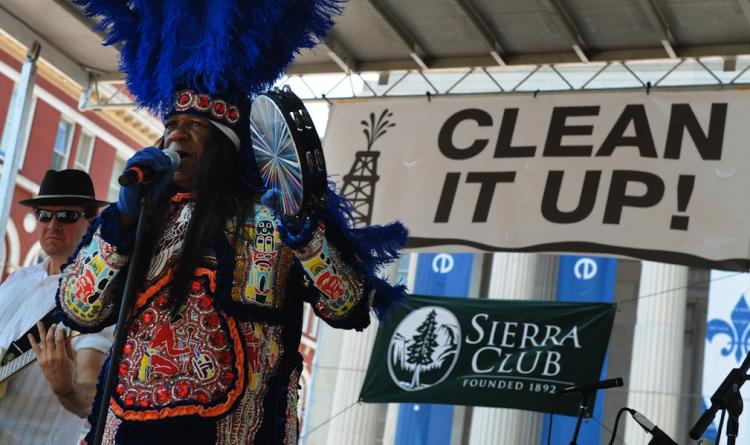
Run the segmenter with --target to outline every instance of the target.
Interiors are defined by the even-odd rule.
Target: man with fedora
[[[96,389],[97,376],[112,342],[112,329],[71,338],[66,327],[48,323],[53,318],[49,314],[54,307],[61,268],[73,254],[100,207],[109,203],[95,199],[94,187],[88,174],[78,170],[49,171],[45,174],[37,198],[24,200],[18,203],[32,208],[37,221],[36,231],[42,249],[48,256],[40,263],[19,269],[9,276],[0,287],[0,347],[7,349],[5,364],[23,351],[33,349],[39,366],[33,364],[8,379],[4,395],[0,400],[0,444],[77,444],[80,438],[84,418],[89,414]],[[34,337],[38,328],[39,341]]]

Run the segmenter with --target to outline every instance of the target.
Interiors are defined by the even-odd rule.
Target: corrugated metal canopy
[[[398,69],[439,68],[625,60],[674,57],[729,56],[750,53],[750,0],[380,0],[350,0],[325,44],[300,54],[290,72],[295,73],[332,72],[345,66],[354,71],[380,71]]]
[[[349,0],[330,35],[314,49],[302,51],[290,69],[291,74],[454,68],[526,64],[547,64],[594,61],[631,60],[672,57],[731,56],[750,53],[750,0]],[[42,57],[48,57],[75,81],[80,82],[86,72],[117,73],[117,53],[115,49],[101,47],[101,35],[90,30],[91,23],[70,0],[3,0],[0,4],[0,28],[20,42],[29,45],[35,39],[42,42]]]

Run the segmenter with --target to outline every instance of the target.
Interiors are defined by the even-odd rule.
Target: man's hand
[[[42,322],[37,322],[37,327],[41,338],[38,343],[33,335],[29,333],[28,337],[44,376],[53,392],[59,396],[66,396],[76,391],[76,383],[75,379],[76,369],[75,361],[76,354],[71,345],[71,337],[65,335],[65,328],[53,324],[47,332]]]

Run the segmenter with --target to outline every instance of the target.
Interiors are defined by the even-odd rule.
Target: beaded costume
[[[298,381],[303,365],[299,349],[304,301],[311,304],[315,313],[333,327],[363,330],[370,322],[370,309],[380,318],[405,296],[405,286],[393,286],[378,276],[380,269],[396,259],[408,233],[400,223],[355,229],[349,204],[330,185],[317,210],[300,225],[283,223],[274,204],[274,192],[261,178],[251,145],[250,112],[253,96],[273,85],[300,48],[312,48],[333,24],[332,15],[341,12],[340,0],[75,0],[108,36],[106,44],[117,44],[127,87],[138,105],[166,119],[177,113],[191,113],[207,119],[234,143],[247,189],[267,197],[253,204],[248,217],[232,216],[196,266],[183,304],[176,310],[171,306],[170,284],[178,264],[196,200],[183,190],[167,189],[164,231],[155,234],[152,255],[125,327],[126,336],[104,431],[104,444],[292,444],[297,442]],[[63,273],[57,296],[58,313],[65,323],[82,332],[95,332],[116,322],[135,233],[122,233],[118,208],[113,204],[96,220]],[[103,370],[90,422],[93,426],[108,365]]]
[[[142,424],[162,425],[164,430],[174,431],[171,420],[189,418],[201,423],[206,443],[228,444],[249,443],[297,443],[297,387],[303,360],[297,351],[300,340],[303,300],[311,303],[317,315],[336,327],[362,329],[368,325],[373,287],[363,270],[349,263],[325,235],[326,223],[319,223],[310,242],[295,250],[281,242],[280,223],[270,208],[256,203],[252,219],[241,223],[241,240],[230,250],[236,223],[228,220],[225,233],[196,269],[188,297],[175,320],[171,315],[166,293],[193,208],[191,194],[176,193],[169,200],[166,229],[156,244],[143,289],[139,294],[127,328],[128,336],[118,370],[118,381],[111,402],[104,443],[115,443],[115,429]],[[57,301],[66,321],[82,331],[97,331],[113,321],[128,259],[127,238],[117,237],[117,209],[113,206],[105,210],[71,263],[64,270]]]

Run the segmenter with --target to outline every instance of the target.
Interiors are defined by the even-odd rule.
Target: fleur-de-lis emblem
[[[750,308],[747,303],[743,293],[733,309],[730,316],[731,320],[731,325],[722,319],[713,319],[708,322],[707,327],[707,339],[710,343],[715,336],[722,334],[729,336],[729,342],[720,351],[723,356],[728,356],[734,352],[735,357],[738,364],[744,357],[750,348],[750,330],[747,329],[750,324]]]

